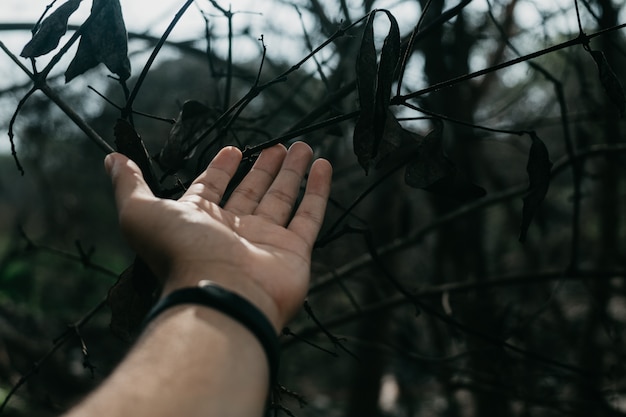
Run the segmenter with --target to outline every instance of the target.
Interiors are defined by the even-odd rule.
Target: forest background
[[[283,334],[280,384],[273,393],[274,414],[304,416],[626,416],[626,264],[624,99],[626,5],[608,0],[515,0],[283,1],[238,3],[204,0],[154,3],[111,0],[56,0],[13,20],[10,0],[0,6],[0,124],[6,133],[0,148],[0,385],[1,413],[10,416],[56,416],[98,384],[124,355],[153,293],[150,278],[120,238],[109,182],[102,168],[103,155],[115,148],[136,158],[158,194],[173,199],[222,146],[230,143],[245,149],[244,173],[260,150],[275,143],[304,140],[335,165],[331,203],[314,253],[312,286],[303,311]]]

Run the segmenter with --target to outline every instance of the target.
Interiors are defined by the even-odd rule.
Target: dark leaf
[[[519,241],[523,243],[526,239],[528,229],[532,219],[543,201],[547,193],[549,188],[552,164],[549,158],[549,154],[547,148],[541,139],[533,132],[530,133],[532,144],[530,148],[527,169],[529,180],[529,187],[523,201],[522,219],[520,228]]]
[[[43,21],[31,39],[22,50],[20,56],[28,58],[34,58],[46,54],[55,49],[58,45],[62,36],[66,33],[69,18],[79,7],[81,0],[69,0],[60,6],[48,17]]]
[[[408,164],[405,171],[405,184],[415,188],[421,188],[433,193],[443,195],[456,201],[463,202],[482,197],[486,194],[484,189],[472,183],[461,175],[453,163],[445,154],[443,146],[443,124],[439,119],[434,119],[435,127],[421,142],[417,150],[416,155]]]
[[[456,169],[454,165],[445,155],[442,142],[443,124],[440,120],[434,118],[435,128],[421,141],[417,157],[408,164],[405,173],[405,181],[407,185],[416,188],[425,188],[444,178],[453,177],[456,173]]]
[[[355,127],[353,139],[354,151],[361,166],[368,172],[373,160],[377,156],[386,126],[386,121],[390,99],[390,92],[395,70],[399,59],[400,49],[400,38],[398,25],[394,17],[388,11],[384,11],[391,23],[389,31],[382,48],[380,63],[377,63],[376,51],[374,40],[373,24],[376,12],[370,14],[366,23],[356,63],[357,83],[357,89],[359,97],[360,114]]]
[[[590,53],[598,68],[599,76],[600,81],[605,91],[612,102],[618,108],[619,114],[623,117],[626,112],[626,97],[623,88],[619,79],[609,64],[604,53],[601,51],[589,50]]]
[[[189,149],[196,143],[198,133],[205,127],[210,120],[211,111],[208,107],[198,101],[190,100],[185,102],[175,123],[169,133],[168,139],[159,154],[157,160],[162,169],[169,172],[175,172],[182,166],[186,159],[190,158],[193,154],[193,149]]]
[[[94,0],[92,7],[92,14],[96,13],[91,20],[81,38],[76,55],[68,67],[65,75],[66,83],[102,62],[113,73],[123,80],[130,78],[130,62],[128,58],[127,34],[120,6],[119,0]]]
[[[357,89],[360,107],[360,114],[355,127],[353,139],[353,145],[354,151],[358,159],[359,164],[368,172],[373,153],[374,139],[375,141],[373,123],[375,108],[377,63],[373,29],[373,24],[375,13],[371,13],[366,23],[359,51],[356,62],[356,75]]]
[[[107,296],[107,303],[111,310],[110,329],[117,336],[124,340],[130,341],[138,334],[141,325],[145,316],[155,301],[158,286],[158,282],[145,263],[136,257],[136,261],[119,276],[118,280],[110,289]]]
[[[96,66],[100,63],[96,57],[94,51],[89,42],[82,37],[76,54],[65,72],[65,79],[66,83],[70,81],[77,76],[81,75],[86,71]]]
[[[158,196],[160,187],[153,172],[149,157],[142,140],[133,127],[126,121],[122,119],[118,119],[114,128],[115,142],[117,151],[125,155],[136,163],[141,170],[146,182],[154,193]]]
[[[384,134],[376,156],[373,160],[374,165],[377,171],[386,171],[395,167],[409,163],[415,157],[423,138],[421,135],[403,128],[392,113],[388,109],[388,113],[385,119],[385,125]]]
[[[394,75],[400,54],[400,35],[398,25],[396,20],[391,13],[385,11],[390,21],[390,27],[388,35],[385,39],[382,49],[378,71],[376,91],[376,97],[373,122],[374,124],[374,131],[373,158],[377,155],[379,146],[383,138],[384,130],[386,126],[386,120],[390,99],[390,92],[394,79]]]
[[[459,203],[468,202],[485,196],[487,191],[483,188],[473,183],[461,175],[461,173],[457,171],[453,176],[443,178],[424,188],[426,190],[432,193],[444,196]]]
[[[370,166],[372,159],[375,137],[373,128],[372,119],[368,120],[363,116],[360,115],[355,127],[353,134],[353,146],[354,152],[361,167],[365,170],[366,174],[369,172]]]

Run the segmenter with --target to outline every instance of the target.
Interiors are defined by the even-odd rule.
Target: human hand
[[[311,167],[304,196],[293,217],[291,217],[302,180],[312,158],[312,149],[307,145],[298,141],[287,150],[282,144],[264,150],[249,173],[233,192],[222,209],[219,203],[230,180],[236,171],[242,156],[241,152],[233,147],[224,147],[179,200],[160,199],[154,196],[145,182],[137,165],[121,154],[109,154],[105,160],[105,166],[113,182],[121,227],[130,245],[149,266],[163,284],[163,296],[182,287],[196,286],[200,281],[208,279],[245,297],[263,311],[279,332],[302,304],[308,288],[312,248],[322,223],[330,188],[332,169],[327,160],[317,159]]]

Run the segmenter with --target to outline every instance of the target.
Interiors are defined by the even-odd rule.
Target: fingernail
[[[115,160],[112,154],[109,154],[105,157],[104,162],[105,169],[108,175],[111,175],[112,168],[113,168]]]

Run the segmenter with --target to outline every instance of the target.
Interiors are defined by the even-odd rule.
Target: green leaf
[[[55,49],[58,45],[62,36],[66,33],[69,18],[79,7],[81,0],[69,0],[57,8],[50,16],[45,19],[37,29],[32,38],[25,46],[19,55],[26,58],[33,58],[44,55]]]
[[[528,229],[533,218],[544,199],[549,189],[552,165],[547,148],[541,139],[537,136],[535,132],[531,132],[530,135],[532,142],[529,153],[529,157],[527,165],[527,169],[529,180],[529,187],[523,201],[522,219],[520,228],[519,241],[523,243],[526,239]]]
[[[604,53],[602,51],[588,50],[594,60],[598,68],[599,79],[605,91],[609,98],[617,108],[621,117],[623,117],[626,112],[626,97],[621,82],[609,64]]]
[[[130,77],[130,63],[128,56],[127,34],[120,6],[119,0],[94,0],[91,11],[93,15],[82,36],[75,56],[65,73],[66,83],[102,62],[114,74],[118,75],[120,79],[125,80]]]
[[[354,151],[361,166],[368,172],[372,163],[378,152],[387,125],[386,121],[390,99],[390,92],[399,58],[400,52],[400,36],[397,21],[388,11],[383,10],[390,22],[390,28],[383,45],[381,53],[380,63],[377,63],[377,56],[374,41],[374,35],[373,24],[376,12],[370,14],[366,23],[356,63],[357,85],[360,107],[360,114],[355,127],[353,139]]]

